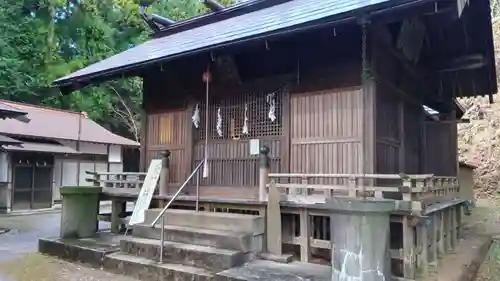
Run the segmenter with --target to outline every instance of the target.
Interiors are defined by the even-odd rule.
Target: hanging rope
[[[204,157],[205,161],[203,167],[203,178],[207,178],[208,176],[208,151],[209,121],[209,114],[208,110],[209,100],[209,85],[211,78],[210,69],[211,68],[207,67],[207,71],[203,73],[203,81],[205,82],[206,86],[206,96],[205,117],[205,144]]]

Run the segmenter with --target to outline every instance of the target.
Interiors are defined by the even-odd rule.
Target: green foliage
[[[139,78],[122,79],[83,89],[63,98],[57,89],[50,87],[52,81],[92,63],[114,55],[146,40],[150,31],[141,18],[139,12],[140,1],[152,2],[148,11],[169,17],[176,20],[186,19],[208,11],[198,0],[166,0],[160,1],[142,0],[4,0],[0,6],[0,80],[0,98],[87,112],[92,119],[110,128],[126,133],[130,137],[137,137],[136,131],[127,119],[137,120],[141,101],[142,85]],[[220,3],[229,4],[231,0],[224,0]]]

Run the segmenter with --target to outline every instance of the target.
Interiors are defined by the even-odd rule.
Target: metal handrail
[[[183,189],[193,177],[196,173],[197,177],[196,185],[196,211],[199,211],[199,175],[198,173],[201,167],[206,160],[207,159],[203,159],[196,167],[186,180],[177,191],[167,204],[158,215],[155,219],[150,226],[154,228],[158,220],[161,218],[160,246],[160,253],[159,262],[163,264],[164,241],[164,236],[165,212],[175,200]]]
[[[196,167],[186,180],[180,187],[167,204],[162,210],[151,224],[150,226],[154,228],[154,227],[160,218],[164,215],[166,211],[170,206],[173,203],[184,188],[193,177],[198,172],[205,161],[205,159],[203,159]],[[196,197],[197,195],[197,202],[199,199],[199,189],[198,187],[199,183],[199,179],[198,177],[197,184],[197,192]],[[198,201],[197,204],[198,206]]]

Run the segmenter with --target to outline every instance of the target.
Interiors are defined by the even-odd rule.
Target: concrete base
[[[99,196],[102,189],[101,187],[61,187],[60,190],[62,197],[62,204],[61,227],[60,238],[82,238],[93,237],[96,233],[98,229]]]
[[[331,279],[331,270],[329,266],[320,265],[297,262],[294,262],[286,264],[260,260],[256,260],[248,263],[240,267],[233,268],[219,273],[217,280],[240,281],[256,281],[260,280],[265,281],[302,281],[306,280],[323,281],[336,281],[342,279]]]
[[[171,225],[218,230],[227,231],[235,231],[258,234],[263,234],[265,230],[265,221],[263,217],[254,215],[228,213],[220,212],[195,212],[191,210],[173,209],[167,209],[165,217],[165,224]],[[160,212],[161,209],[150,209],[145,211],[145,219],[144,224],[151,224]]]
[[[196,228],[165,225],[163,229],[165,235],[164,237],[166,241],[196,245],[243,252],[244,253],[255,252],[254,240],[252,234],[224,231]],[[132,234],[135,237],[159,240],[160,238],[162,229],[158,228],[152,228],[148,225],[135,225]]]
[[[332,280],[350,280],[381,281],[390,280],[391,276],[389,245],[390,214],[395,208],[395,204],[393,200],[374,200],[352,199],[334,199],[328,203],[331,211],[332,247]]]
[[[119,251],[120,247],[119,241],[121,237],[112,235],[106,233],[104,234],[98,235],[92,238],[78,239],[43,238],[38,240],[38,251],[41,253],[57,257],[66,260],[87,264],[93,267],[99,268],[103,266],[103,261],[106,255]]]
[[[217,248],[165,241],[164,243],[163,260],[166,263],[176,263],[205,269],[213,272],[217,272],[241,265],[250,260],[251,256],[237,251],[218,249]],[[159,261],[160,253],[160,241],[158,240],[130,237],[126,237],[121,240],[121,252],[133,256],[140,257],[155,261]]]

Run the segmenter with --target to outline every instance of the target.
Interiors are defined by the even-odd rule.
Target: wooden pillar
[[[140,144],[141,142],[140,151],[140,160],[139,171],[143,172],[147,170],[148,163],[146,163],[147,157],[147,148],[146,146],[147,142],[148,122],[148,116],[144,109],[141,109],[141,117]]]
[[[407,216],[403,216],[403,258],[404,274],[404,278],[412,280],[415,279],[415,265],[416,263],[415,256],[414,244],[415,234],[414,228],[411,224],[411,217]]]
[[[456,213],[457,208],[456,207],[452,207],[450,210],[450,224],[451,230],[450,232],[451,248],[453,251],[457,246],[457,222],[457,211]]]
[[[310,218],[308,210],[306,208],[302,208],[300,211],[300,250],[301,262],[309,262],[311,257],[310,240],[311,233],[310,226]]]
[[[445,218],[444,211],[439,211],[438,215],[439,219],[439,234],[438,253],[438,257],[440,258],[444,256],[445,252],[445,227],[444,222]]]
[[[438,257],[438,242],[439,236],[438,238],[439,230],[439,218],[438,214],[435,213],[431,215],[431,226],[430,224],[431,230],[431,241],[429,250],[430,252],[430,263],[433,267],[437,267]]]
[[[444,225],[446,236],[444,242],[445,240],[445,251],[447,252],[453,250],[452,243],[452,237],[451,239],[452,233],[452,228],[453,228],[451,220],[452,220],[452,215],[451,217],[452,209],[450,208],[446,208],[444,212]]]
[[[170,158],[171,152],[167,150],[161,153],[162,159],[162,168],[160,173],[159,182],[159,195],[162,196],[167,196],[169,192],[168,188],[169,184],[169,171],[170,161],[169,156]]]
[[[417,226],[417,244],[420,249],[420,253],[418,256],[418,267],[419,273],[423,276],[427,276],[428,272],[428,266],[429,262],[428,257],[428,227],[427,220],[422,220]],[[430,219],[429,222],[431,221]]]
[[[265,246],[268,253],[278,256],[282,255],[282,229],[280,203],[281,195],[273,180],[269,188],[269,193],[265,218],[266,218],[266,239]]]
[[[399,160],[398,159],[399,164],[399,168],[398,166],[399,173],[405,173],[406,167],[406,162],[405,133],[405,119],[404,100],[400,99],[398,103],[398,119],[399,127],[398,129],[400,138],[399,155],[398,154]]]
[[[457,239],[461,239],[463,234],[463,214],[464,204],[460,204],[456,206],[456,211],[457,229]]]
[[[267,193],[266,191],[267,187],[266,187],[269,181],[269,177],[268,176],[270,169],[270,163],[269,154],[270,150],[267,146],[263,146],[260,150],[260,155],[259,176],[259,201],[266,201],[267,199]]]
[[[121,216],[126,210],[126,202],[123,201],[115,198],[112,199],[111,214],[111,232],[114,233],[118,233],[120,232],[121,222]]]

